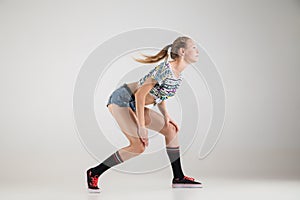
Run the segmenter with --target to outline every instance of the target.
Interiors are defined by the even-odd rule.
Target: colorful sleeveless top
[[[156,80],[157,82],[154,86],[149,92],[154,98],[155,100],[154,105],[163,101],[175,95],[176,94],[176,90],[178,89],[182,82],[183,76],[181,72],[178,78],[177,78],[172,69],[169,62],[167,61],[163,61],[151,70],[143,77],[138,81],[138,88],[140,88],[148,77],[150,77]]]

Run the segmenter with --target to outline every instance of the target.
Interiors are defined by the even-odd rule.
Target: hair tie
[[[171,56],[171,52],[172,44],[170,44],[169,46],[168,44],[167,53],[167,57],[165,59],[166,63],[167,62],[170,60]]]
[[[170,57],[172,46],[172,44],[170,44],[167,51],[168,53],[169,58]]]

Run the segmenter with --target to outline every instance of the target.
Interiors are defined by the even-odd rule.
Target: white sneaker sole
[[[88,192],[91,193],[100,193],[102,191],[99,189],[88,189]]]
[[[172,184],[172,188],[202,188],[202,184]]]

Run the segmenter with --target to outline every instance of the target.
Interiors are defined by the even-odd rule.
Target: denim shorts
[[[113,91],[109,98],[109,99],[106,106],[113,103],[121,107],[131,107],[131,108],[135,113],[136,111],[135,101],[135,97],[134,95],[131,91],[129,87],[128,87],[126,83],[125,82],[122,86]]]

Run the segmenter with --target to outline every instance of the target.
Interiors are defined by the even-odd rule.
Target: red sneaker
[[[202,183],[195,181],[195,179],[191,177],[185,176],[181,179],[177,178],[173,178],[172,183],[172,187],[175,188],[202,188]]]
[[[98,186],[98,182],[99,176],[97,175],[92,175],[92,172],[90,168],[86,173],[87,173],[87,180],[88,188],[89,192],[99,193],[100,192],[100,188]]]

